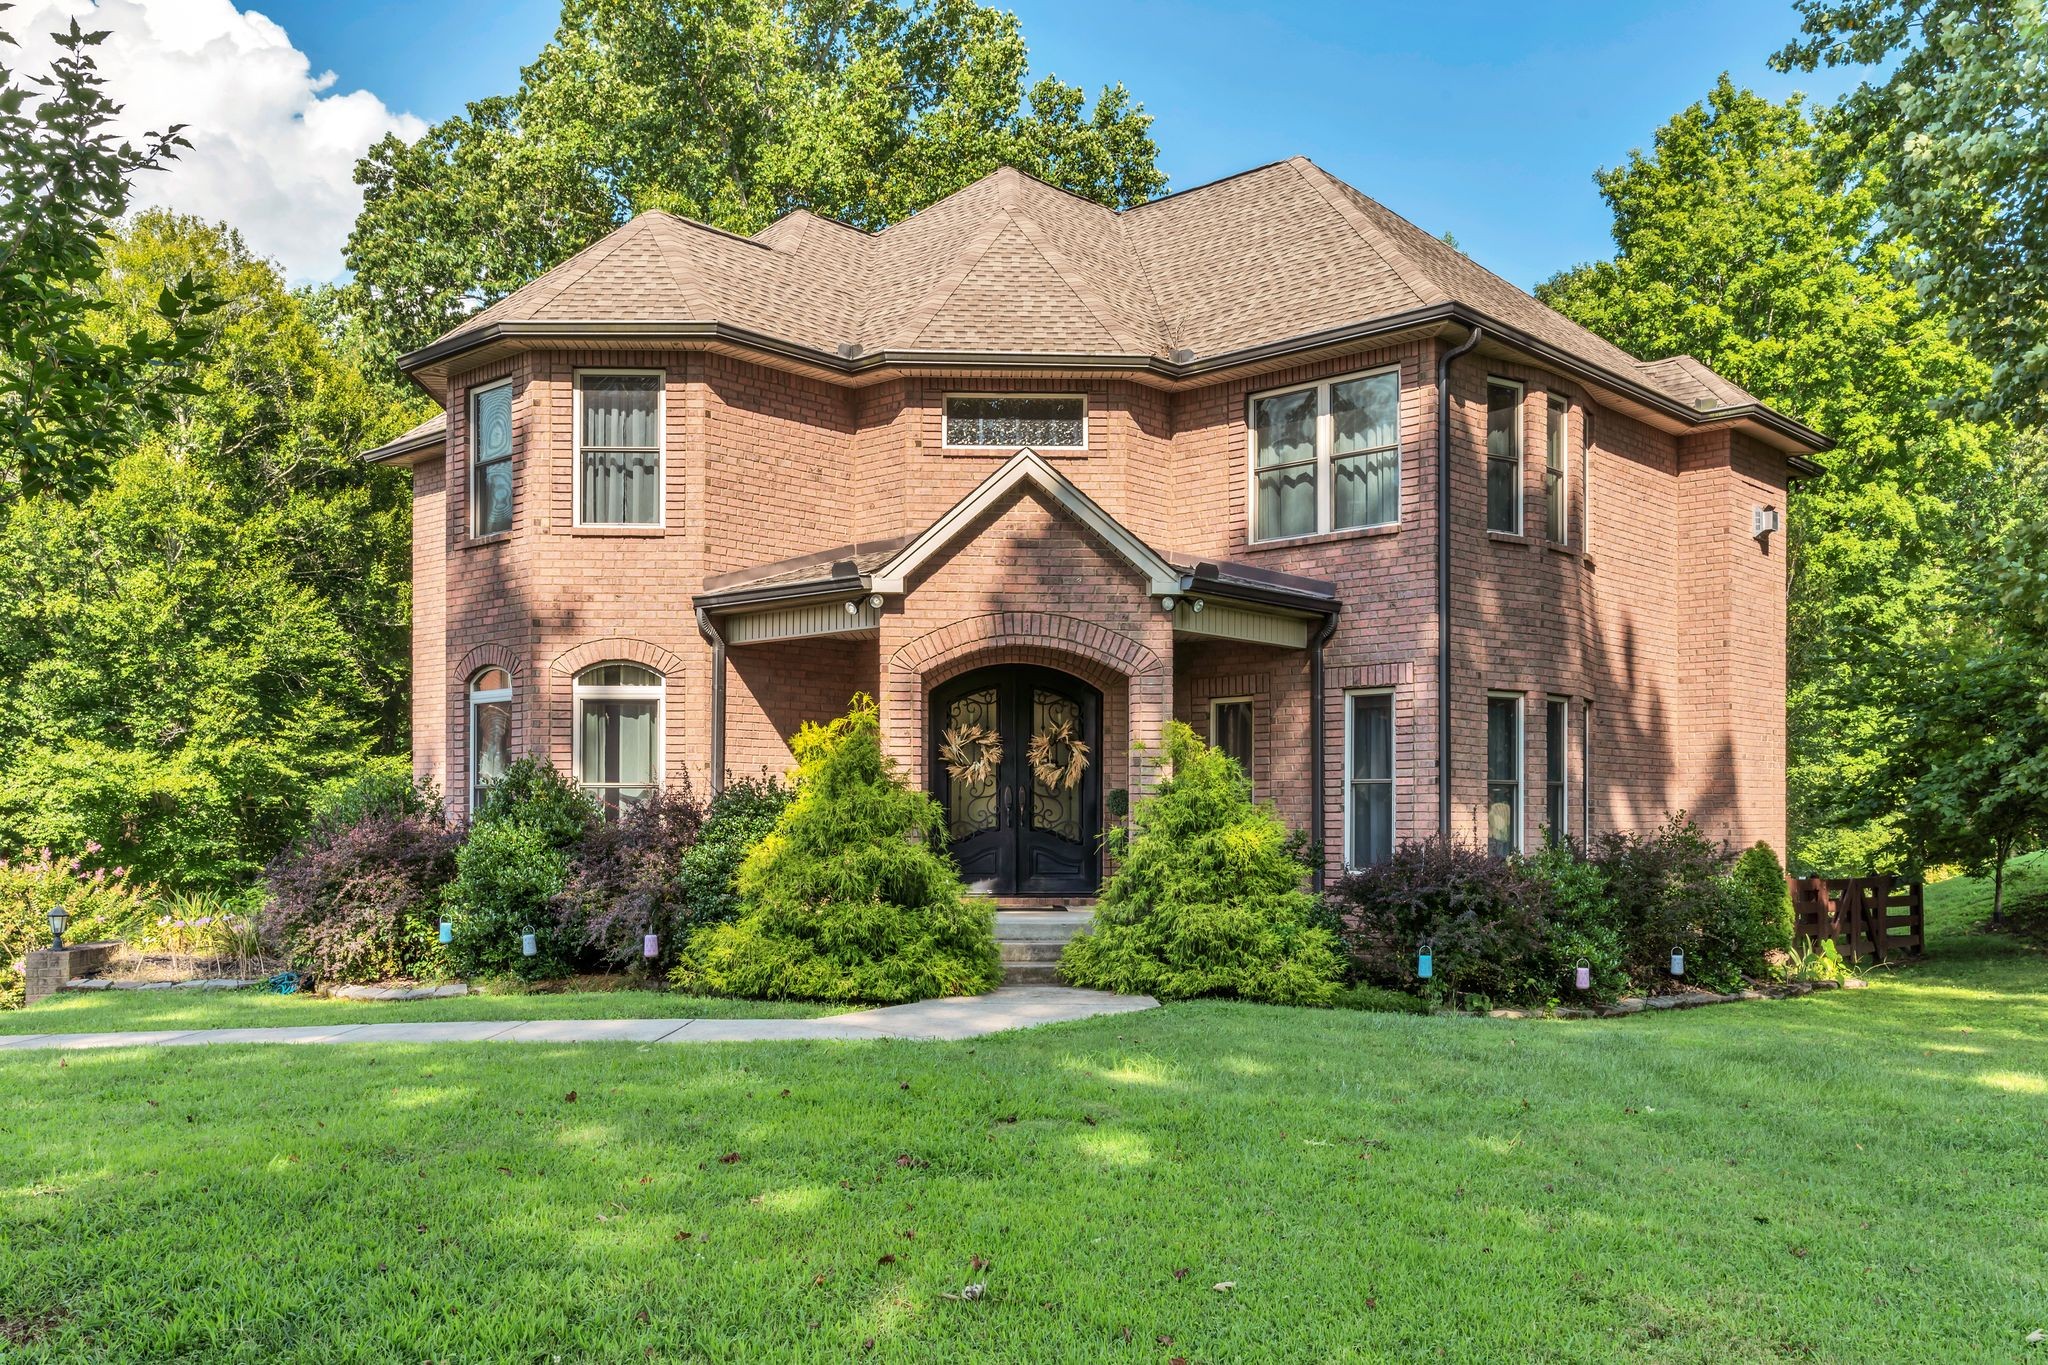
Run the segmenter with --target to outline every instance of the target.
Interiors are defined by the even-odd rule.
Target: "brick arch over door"
[[[511,753],[515,758],[545,748],[536,722],[538,700],[528,696],[528,680],[523,658],[513,646],[494,641],[473,646],[449,671],[446,715],[450,718],[447,743],[448,765],[444,801],[460,814],[467,814],[470,784],[470,730],[469,693],[475,676],[486,668],[502,668],[511,679],[512,697]]]
[[[574,678],[588,668],[605,663],[632,663],[651,669],[664,679],[662,738],[662,782],[670,787],[687,780],[687,699],[678,693],[686,663],[679,654],[651,642],[630,636],[612,636],[586,640],[558,654],[550,664],[546,699],[549,760],[562,772],[574,776]]]
[[[1052,613],[1010,612],[966,618],[928,632],[896,649],[885,667],[883,709],[887,746],[906,772],[922,783],[926,762],[927,703],[931,689],[968,671],[997,665],[1030,665],[1057,669],[1087,681],[1103,693],[1103,789],[1123,788],[1135,795],[1149,786],[1149,775],[1140,769],[1130,742],[1134,735],[1156,749],[1159,731],[1171,714],[1171,673],[1153,649],[1094,622]]]

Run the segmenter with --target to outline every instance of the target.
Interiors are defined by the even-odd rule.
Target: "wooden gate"
[[[1868,958],[1880,962],[1924,951],[1924,911],[1923,884],[1884,876],[1844,879],[1788,878],[1794,909],[1794,942],[1833,939],[1844,957],[1852,962]]]

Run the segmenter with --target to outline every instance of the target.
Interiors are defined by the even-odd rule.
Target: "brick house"
[[[877,234],[796,211],[751,238],[647,212],[402,362],[445,413],[365,457],[411,466],[415,496],[413,754],[456,812],[512,757],[541,753],[613,804],[663,782],[711,790],[729,775],[786,769],[786,735],[868,691],[880,699],[888,749],[944,803],[969,881],[999,895],[1084,895],[1098,881],[1100,824],[1153,780],[1147,750],[1176,716],[1228,748],[1288,821],[1319,836],[1326,874],[1431,833],[1526,848],[1553,831],[1639,827],[1686,808],[1716,837],[1784,846],[1785,495],[1827,443],[1688,357],[1638,362],[1299,157],[1116,213],[1005,168]],[[1034,772],[1033,739],[1060,777]]]

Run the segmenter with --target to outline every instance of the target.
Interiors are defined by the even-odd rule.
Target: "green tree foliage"
[[[357,166],[366,201],[347,248],[356,308],[393,353],[421,345],[640,211],[659,208],[748,234],[798,206],[869,228],[897,221],[1006,162],[1107,205],[1130,206],[1164,190],[1147,116],[1120,85],[1104,87],[1090,107],[1081,90],[1048,76],[1026,87],[1027,49],[1015,15],[962,0],[566,0],[556,35],[524,71],[516,93],[476,102],[411,144],[387,136]]]
[[[1772,58],[1779,71],[1838,66],[1884,68],[1842,99],[1834,112],[1848,152],[1837,163],[1842,179],[1872,188],[1887,236],[1908,246],[1897,262],[1926,300],[1939,301],[1956,330],[1990,366],[1989,385],[1975,397],[1978,416],[2000,415],[2034,427],[2048,420],[2048,157],[2048,16],[2039,0],[1795,0],[1803,34]]]
[[[847,715],[824,725],[806,723],[794,740],[796,793],[768,835],[747,856],[738,873],[739,919],[697,931],[671,979],[680,988],[729,996],[889,1003],[984,992],[1000,984],[1001,967],[990,909],[965,902],[957,870],[944,852],[946,821],[936,800],[907,784],[881,750],[878,708],[872,698],[859,695]]]
[[[758,778],[730,779],[706,809],[703,826],[695,843],[682,855],[679,881],[690,925],[699,926],[729,921],[737,916],[741,906],[736,876],[748,853],[775,828],[792,795],[788,787],[772,777]]]
[[[1977,554],[1973,528],[2002,516],[2013,495],[2013,442],[2006,428],[1942,415],[1936,405],[1949,394],[1981,392],[1988,373],[1948,332],[1947,317],[1918,297],[1895,269],[1907,248],[1878,238],[1881,181],[1874,176],[1842,189],[1829,186],[1826,166],[1840,153],[1839,135],[1814,125],[1796,99],[1779,105],[1737,88],[1724,76],[1709,95],[1658,130],[1653,148],[1596,177],[1614,216],[1615,259],[1573,269],[1538,287],[1544,301],[1645,359],[1691,353],[1765,400],[1836,438],[1826,474],[1791,498],[1790,780],[1794,862],[1840,873],[1865,872],[1897,845],[1896,812],[1871,817],[1864,798],[1909,724],[1915,651],[1947,633],[1957,617],[1957,572]]]
[[[299,300],[228,230],[152,211],[106,243],[93,324],[113,337],[167,330],[156,304],[166,283],[190,275],[221,299],[186,390],[167,396],[165,412],[113,451],[105,485],[74,502],[46,493],[0,504],[0,848],[105,846],[104,861],[180,888],[221,888],[248,879],[302,830],[321,784],[354,771],[373,753],[405,748],[410,508],[402,472],[364,468],[356,454],[418,419],[332,352]]]
[[[1310,872],[1293,837],[1271,808],[1253,803],[1245,777],[1230,758],[1208,746],[1184,723],[1170,722],[1162,746],[1170,775],[1134,811],[1135,832],[1121,864],[1100,893],[1092,930],[1071,940],[1061,958],[1062,975],[1074,985],[1178,999],[1211,996],[1304,1005],[1330,1004],[1343,971],[1336,937],[1323,923],[1315,898],[1305,889]]]
[[[157,326],[108,328],[106,314],[117,306],[97,288],[106,269],[103,237],[127,209],[135,174],[162,168],[186,142],[175,127],[148,135],[140,148],[115,140],[107,128],[120,109],[108,99],[89,51],[108,35],[82,31],[74,19],[56,38],[60,52],[49,74],[25,77],[0,65],[0,500],[47,491],[73,498],[104,481],[113,441],[138,420],[162,420],[172,399],[187,387],[186,366],[206,340],[205,318],[217,301],[188,274],[161,280],[147,303]],[[0,30],[0,47],[13,42]]]

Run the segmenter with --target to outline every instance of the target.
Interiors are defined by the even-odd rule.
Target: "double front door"
[[[1098,691],[1070,675],[1048,669],[1008,666],[980,670],[952,681],[933,692],[930,710],[931,789],[946,812],[951,850],[971,890],[996,895],[1053,896],[1091,894],[1099,877],[1098,829],[1101,806],[1101,697]]]

